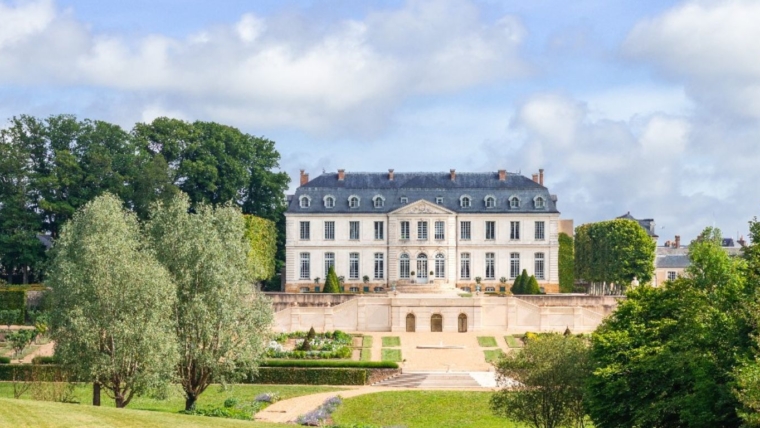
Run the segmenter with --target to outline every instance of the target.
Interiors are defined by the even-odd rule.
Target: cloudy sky
[[[22,113],[40,116],[62,113],[115,122],[129,129],[135,123],[161,116],[221,122],[276,141],[284,168],[297,184],[298,168],[317,176],[322,170],[395,171],[495,171],[501,168],[528,175],[544,167],[547,187],[558,196],[563,217],[582,223],[612,218],[629,211],[638,218],[655,218],[661,243],[677,234],[691,240],[704,226],[717,226],[728,236],[747,234],[747,221],[760,212],[760,1],[657,1],[615,2],[604,0],[550,1],[442,0],[426,1],[162,0],[103,1],[99,0],[0,0],[0,121]]]

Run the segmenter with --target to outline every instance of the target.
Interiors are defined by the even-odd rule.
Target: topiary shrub
[[[524,291],[525,291],[525,287],[523,283],[522,275],[518,275],[515,279],[514,283],[511,288],[510,291],[515,295],[525,294]]]
[[[314,326],[312,326],[308,333],[306,337],[299,348],[299,350],[304,351],[310,351],[311,349],[311,341],[313,341],[316,335],[316,333],[313,327]]]
[[[333,266],[331,266],[328,271],[324,286],[323,293],[340,293],[340,282],[338,277],[335,271]]]
[[[535,276],[531,275],[528,280],[527,285],[525,288],[525,290],[524,294],[541,294],[540,288],[536,279]]]

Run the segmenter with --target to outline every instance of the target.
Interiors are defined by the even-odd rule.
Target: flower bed
[[[303,332],[284,333],[277,336],[270,343],[266,352],[266,358],[273,358],[310,359],[333,359],[350,358],[352,353],[352,337],[345,333],[338,330],[333,332],[313,333],[313,338],[308,338],[309,333]],[[307,339],[309,344],[308,349],[303,349],[303,344]]]

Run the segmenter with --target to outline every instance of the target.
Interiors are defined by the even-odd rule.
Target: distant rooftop
[[[631,216],[630,211],[625,214],[621,216],[617,217],[617,219],[626,219],[633,220],[639,223],[639,224],[647,233],[651,237],[656,239],[660,237],[655,233],[655,226],[654,219],[637,219]]]

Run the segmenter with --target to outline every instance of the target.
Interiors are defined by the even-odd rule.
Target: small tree
[[[333,266],[330,266],[324,286],[323,293],[340,293],[340,285],[338,277],[335,271]]]
[[[524,294],[524,288],[521,275],[518,275],[515,279],[515,280],[510,290],[514,295],[519,295]]]
[[[491,407],[495,414],[539,428],[554,428],[567,425],[583,426],[585,415],[583,404],[585,383],[592,370],[589,355],[589,345],[585,339],[572,336],[564,337],[558,334],[541,334],[526,343],[523,351],[509,353],[498,361],[496,368],[499,384],[504,387],[492,396]]]
[[[525,294],[530,294],[534,295],[537,294],[541,294],[541,291],[536,278],[534,277],[536,276],[531,275],[528,280],[527,285],[525,288]]]
[[[30,345],[36,336],[36,331],[27,329],[21,329],[7,335],[7,341],[10,342],[11,346],[14,351],[15,355],[20,355],[27,346]]]
[[[17,320],[20,316],[20,310],[0,310],[0,324],[6,325],[9,329],[11,325],[17,322]]]

